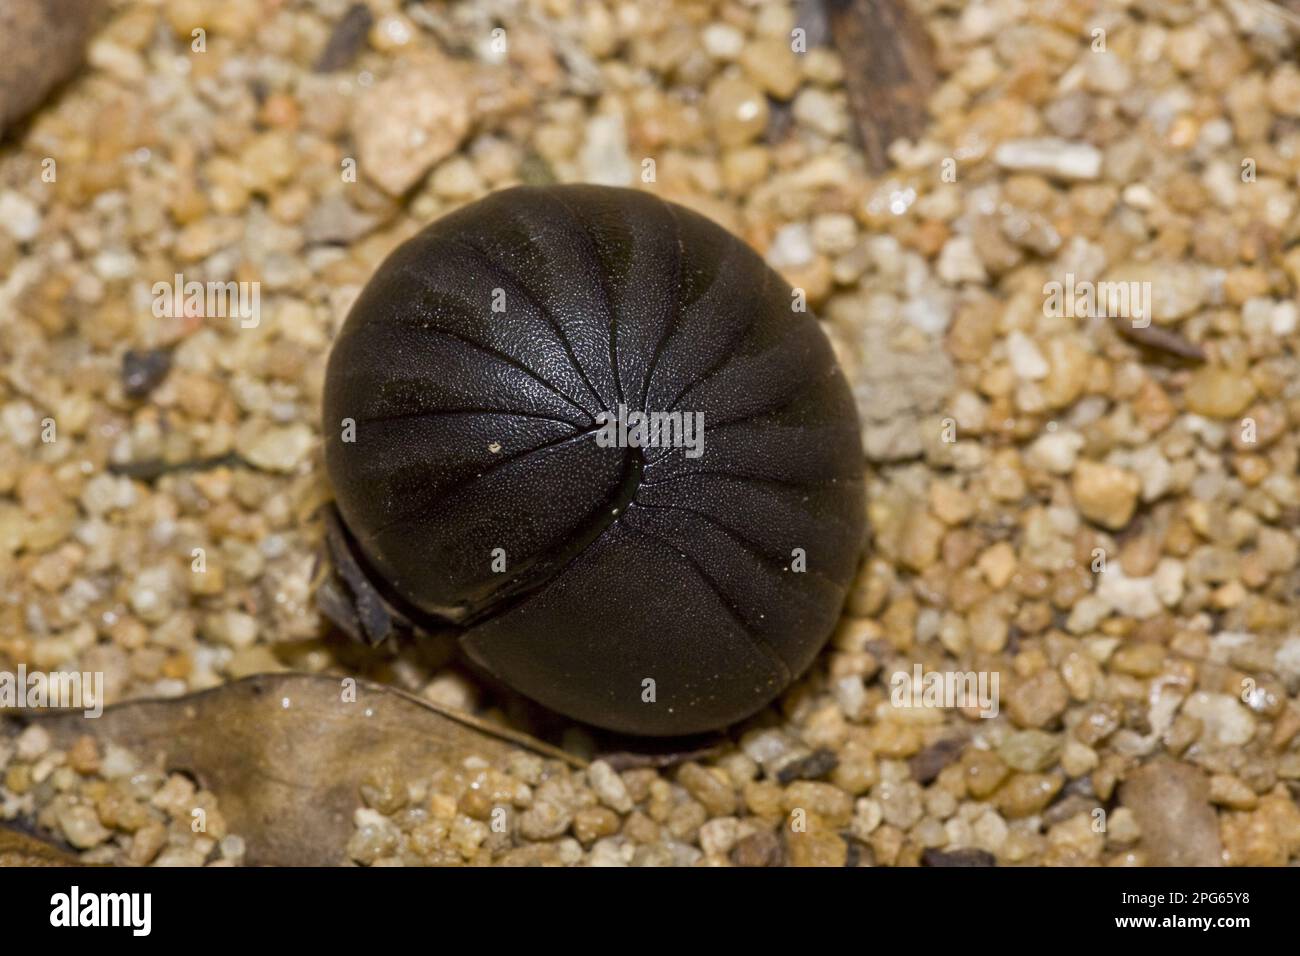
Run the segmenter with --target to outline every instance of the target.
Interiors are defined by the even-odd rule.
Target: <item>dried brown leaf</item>
[[[80,865],[76,858],[64,852],[51,844],[23,832],[0,825],[0,868],[13,867],[56,866],[76,866]]]
[[[178,699],[128,701],[105,709],[101,718],[89,722],[78,711],[24,715],[42,722],[58,746],[66,748],[84,734],[124,746],[146,760],[161,755],[167,770],[187,773],[217,796],[230,830],[246,839],[246,861],[252,865],[334,865],[346,862],[345,846],[352,832],[361,781],[372,770],[395,767],[405,779],[419,779],[442,767],[457,767],[471,755],[495,763],[517,748],[580,765],[580,761],[544,743],[382,685],[356,680],[355,702],[344,701],[342,678],[299,674],[259,675]],[[20,721],[7,718],[12,733]]]

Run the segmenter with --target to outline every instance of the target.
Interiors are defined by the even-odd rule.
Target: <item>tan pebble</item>
[[[919,727],[897,720],[885,720],[869,728],[868,732],[871,747],[879,757],[900,759],[912,756],[923,748],[923,740]]]
[[[817,815],[833,825],[846,825],[850,819],[853,811],[853,800],[848,794],[831,784],[814,781],[796,781],[787,788],[783,796],[782,805],[787,814],[800,810]]]
[[[1060,736],[1037,730],[1026,730],[1009,734],[998,747],[998,753],[1006,763],[1014,769],[1026,772],[1039,772],[1047,769],[1056,763],[1061,753],[1063,741]]]
[[[781,788],[774,783],[767,781],[750,781],[741,789],[745,804],[753,815],[766,818],[780,817],[783,813],[782,806],[783,794]]]
[[[874,831],[883,822],[883,809],[878,801],[866,798],[861,798],[855,804],[855,811],[851,826],[854,836],[861,840],[867,840]]]
[[[1161,645],[1148,642],[1141,642],[1122,645],[1112,656],[1110,663],[1112,669],[1120,673],[1136,677],[1150,677],[1159,673],[1167,652]]]
[[[3,780],[4,788],[16,795],[21,796],[27,793],[33,785],[31,766],[26,764],[17,764],[7,767]]]
[[[639,844],[648,845],[655,843],[660,839],[660,826],[642,811],[635,811],[626,818],[621,832],[630,839]]]
[[[57,812],[57,820],[64,837],[70,844],[78,849],[88,849],[99,845],[111,837],[111,832],[103,826],[92,807],[80,804],[61,807]]]
[[[1183,705],[1182,712],[1200,722],[1202,731],[1200,739],[1203,745],[1222,748],[1243,746],[1253,738],[1256,728],[1256,718],[1234,695],[1199,691],[1190,695]]]
[[[951,525],[966,522],[975,514],[975,503],[969,495],[951,481],[936,481],[930,485],[930,510],[945,524]]]
[[[409,46],[416,37],[416,29],[410,19],[400,14],[388,14],[377,19],[372,26],[369,35],[369,42],[375,49],[384,52],[390,52]]]
[[[68,764],[79,773],[85,775],[96,773],[100,765],[100,758],[97,744],[94,738],[88,735],[81,735],[74,743],[68,752]]]
[[[1270,739],[1271,746],[1276,750],[1281,751],[1287,747],[1300,731],[1300,709],[1293,705],[1289,705],[1284,710],[1275,723],[1273,733]]]
[[[1209,786],[1203,774],[1194,768],[1163,756],[1131,772],[1120,791],[1121,802],[1131,809],[1142,834],[1142,848],[1156,866],[1214,866],[1220,863],[1220,840],[1215,813],[1209,802]]]
[[[839,753],[839,763],[831,774],[831,781],[835,786],[849,794],[856,795],[864,793],[877,783],[879,776],[879,769],[874,755],[865,743],[856,743],[851,739]]]
[[[701,848],[707,856],[725,856],[730,853],[740,837],[739,821],[734,817],[728,816],[713,819],[706,822],[699,828],[699,842]]]
[[[755,139],[767,125],[769,109],[762,93],[747,81],[738,77],[724,74],[715,79],[709,86],[705,103],[714,124],[714,131],[720,144],[725,147],[741,146]]]
[[[914,571],[923,572],[936,563],[939,556],[939,547],[945,532],[945,525],[930,514],[923,505],[918,505],[909,510],[904,526],[899,557],[904,565]]]
[[[601,837],[611,836],[619,831],[621,819],[615,812],[605,807],[584,807],[574,814],[573,827],[574,836],[586,846]]]
[[[739,840],[732,852],[732,861],[737,867],[771,867],[781,865],[784,855],[780,840],[770,830],[760,830]]]
[[[830,260],[822,255],[817,255],[810,262],[796,266],[786,266],[779,270],[792,288],[803,290],[810,306],[820,305],[830,293],[832,286],[832,277]]]
[[[710,24],[702,31],[700,39],[705,50],[712,58],[721,61],[731,61],[736,59],[745,49],[745,36],[738,28],[726,23],[716,22]]]
[[[727,817],[736,812],[736,792],[724,771],[711,767],[703,767],[694,762],[685,763],[677,773],[677,782],[707,809],[713,817]]]
[[[1210,779],[1210,789],[1209,794],[1211,802],[1235,810],[1247,810],[1254,809],[1258,802],[1258,795],[1237,777],[1229,774],[1215,774]]]
[[[287,669],[270,648],[264,645],[254,645],[237,649],[231,657],[225,669],[228,676],[235,679],[254,674],[283,671]]]
[[[392,765],[383,765],[371,769],[363,777],[359,787],[360,795],[366,805],[375,809],[386,816],[390,816],[407,804],[408,795],[405,782]]]
[[[607,762],[599,760],[593,762],[588,768],[587,773],[588,779],[599,800],[608,807],[619,813],[630,812],[634,804],[625,782]]]
[[[1072,778],[1079,778],[1089,773],[1096,768],[1099,762],[1099,758],[1096,752],[1071,736],[1067,738],[1061,754],[1060,763],[1063,770]]]
[[[167,829],[161,822],[152,821],[135,831],[131,839],[127,853],[128,860],[133,864],[139,866],[147,866],[156,858],[166,842],[167,836]]]
[[[627,795],[633,804],[641,804],[649,798],[651,785],[660,778],[656,769],[648,768],[632,768],[619,775]],[[606,802],[609,806],[619,812],[624,812],[616,803]],[[592,778],[593,787],[599,791],[596,779]]]
[[[255,434],[241,445],[240,451],[251,464],[268,471],[287,473],[292,471],[302,463],[316,442],[315,432],[304,423],[285,426],[272,426]]]
[[[35,586],[48,593],[59,593],[67,585],[76,569],[77,565],[84,555],[84,550],[78,546],[68,545],[43,555],[33,564],[28,574],[28,578]]]
[[[146,804],[136,799],[127,791],[128,783],[124,780],[117,784],[108,787],[96,797],[96,808],[102,822],[108,827],[133,833],[157,817],[152,813]]]
[[[1060,672],[1073,699],[1080,702],[1085,702],[1092,698],[1094,688],[1101,677],[1101,670],[1097,663],[1088,655],[1073,651],[1065,657],[1060,666]]]
[[[872,851],[877,865],[888,866],[896,865],[899,861],[905,839],[905,834],[897,828],[887,824],[876,827],[870,838]]]
[[[460,200],[477,197],[485,190],[485,186],[473,164],[464,157],[457,156],[449,159],[438,167],[433,173],[432,182],[433,189],[439,196],[453,200]]]
[[[787,833],[786,838],[786,846],[789,857],[789,865],[796,867],[842,867],[846,864],[848,848],[843,838],[835,832],[811,831],[800,833]]]
[[[468,132],[472,116],[468,84],[464,82],[460,65],[445,57],[426,52],[421,57],[403,61],[401,68],[388,78],[363,91],[352,108],[352,133],[357,146],[359,171],[391,196],[401,196],[435,164],[454,151]]]
[[[446,672],[436,675],[421,691],[421,696],[438,705],[462,711],[472,711],[478,704],[479,686],[458,673]]]
[[[1248,376],[1239,371],[1218,366],[1206,366],[1194,373],[1184,391],[1184,400],[1189,411],[1212,418],[1228,418],[1238,415],[1248,407],[1257,394],[1255,386]]]
[[[1120,717],[1118,706],[1109,702],[1100,702],[1084,709],[1079,715],[1078,721],[1074,724],[1073,733],[1076,739],[1088,746],[1095,746],[1103,741],[1118,728]]]
[[[1300,810],[1286,793],[1275,792],[1262,797],[1256,810],[1249,812],[1229,812],[1220,816],[1220,829],[1223,845],[1223,862],[1231,866],[1283,866],[1300,848]]]
[[[977,560],[977,566],[993,588],[1000,590],[1006,587],[1016,569],[1017,562],[1014,548],[1007,542],[999,542],[983,552]]]
[[[259,112],[259,119],[266,125],[278,128],[291,129],[296,128],[300,120],[301,113],[298,102],[292,95],[284,93],[273,93],[266,98]]]
[[[573,819],[570,812],[556,803],[539,799],[519,816],[519,833],[527,839],[536,840],[552,839],[564,833],[569,827]]]
[[[219,565],[207,565],[203,571],[194,571],[192,567],[187,579],[188,588],[191,594],[198,596],[211,596],[218,595],[224,592],[226,583],[224,569]]]
[[[749,77],[765,92],[779,100],[789,100],[799,88],[801,76],[797,55],[791,50],[789,42],[782,38],[765,38],[752,41],[746,45],[740,56],[740,62]]]
[[[1059,864],[1067,855],[1073,862],[1082,863],[1099,858],[1105,846],[1106,836],[1095,828],[1095,817],[1089,812],[1080,812],[1051,827],[1047,834],[1050,854],[1055,854],[1055,859]]]
[[[1069,694],[1063,681],[1055,670],[1045,669],[1027,679],[1018,681],[1009,694],[1006,704],[1009,715],[1019,726],[1031,728],[1040,728],[1048,725],[1063,713],[1069,701]]]
[[[967,790],[971,796],[981,800],[989,796],[1000,786],[1010,773],[1010,768],[995,754],[990,751],[967,748],[961,762]]]
[[[1164,430],[1173,420],[1177,412],[1175,405],[1163,388],[1155,380],[1147,379],[1132,400],[1131,407],[1138,420],[1147,431],[1154,435]]]
[[[1075,499],[1081,513],[1087,518],[1109,529],[1117,530],[1126,526],[1133,515],[1142,483],[1137,475],[1125,469],[1102,463],[1084,460],[1078,463],[1074,473],[1072,486]]]
[[[1064,778],[1055,774],[1049,775],[1037,773],[1018,773],[999,789],[994,798],[994,803],[1003,815],[1013,819],[1031,815],[1040,811],[1054,798],[1064,784]]]
[[[761,146],[747,146],[729,150],[722,156],[722,170],[723,182],[729,192],[736,195],[742,195],[764,180],[770,167],[769,151]]]
[[[665,828],[673,839],[688,844],[697,841],[699,827],[708,819],[708,812],[701,804],[693,800],[687,800],[677,803],[672,809],[665,823]]]

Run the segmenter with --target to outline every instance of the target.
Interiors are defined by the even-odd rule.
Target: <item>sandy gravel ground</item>
[[[115,2],[80,74],[0,150],[0,667],[104,672],[107,701],[182,694],[274,669],[368,675],[492,719],[505,718],[439,639],[366,658],[328,631],[311,597],[319,528],[310,515],[325,497],[318,418],[325,354],[351,302],[381,257],[428,220],[507,184],[579,180],[638,186],[703,211],[760,249],[822,316],[862,403],[873,543],[839,629],[813,669],[720,753],[666,770],[574,769],[522,753],[498,766],[474,761],[427,780],[376,767],[347,852],[356,863],[536,863],[633,865],[1284,864],[1300,855],[1300,627],[1300,376],[1298,372],[1300,73],[1285,22],[1251,1],[918,0],[943,70],[924,138],[894,145],[892,173],[870,176],[856,142],[839,60],[814,3],[503,0],[421,8],[371,0],[366,18],[340,0]],[[0,748],[0,818],[34,818],[89,859],[144,863],[240,862],[242,839],[224,832],[216,797],[120,748],[89,740],[66,752],[34,730]],[[187,279],[260,282],[260,315],[252,319],[154,315],[154,283]],[[895,674],[998,674],[997,717],[978,707],[897,707]],[[1147,329],[1053,299],[1050,283],[1133,283],[1150,291]],[[195,806],[208,807],[209,832],[195,836],[187,824]]]

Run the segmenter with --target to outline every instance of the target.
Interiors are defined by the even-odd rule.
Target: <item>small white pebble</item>
[[[701,38],[705,50],[714,60],[729,61],[736,59],[744,48],[744,35],[733,26],[723,23],[713,23],[704,29]]]

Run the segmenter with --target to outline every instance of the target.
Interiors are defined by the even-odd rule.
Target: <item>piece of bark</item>
[[[878,175],[889,168],[888,148],[896,139],[918,139],[927,125],[926,101],[938,83],[934,46],[921,18],[909,7],[906,0],[826,0],[834,42],[843,60],[848,97],[870,169]]]

